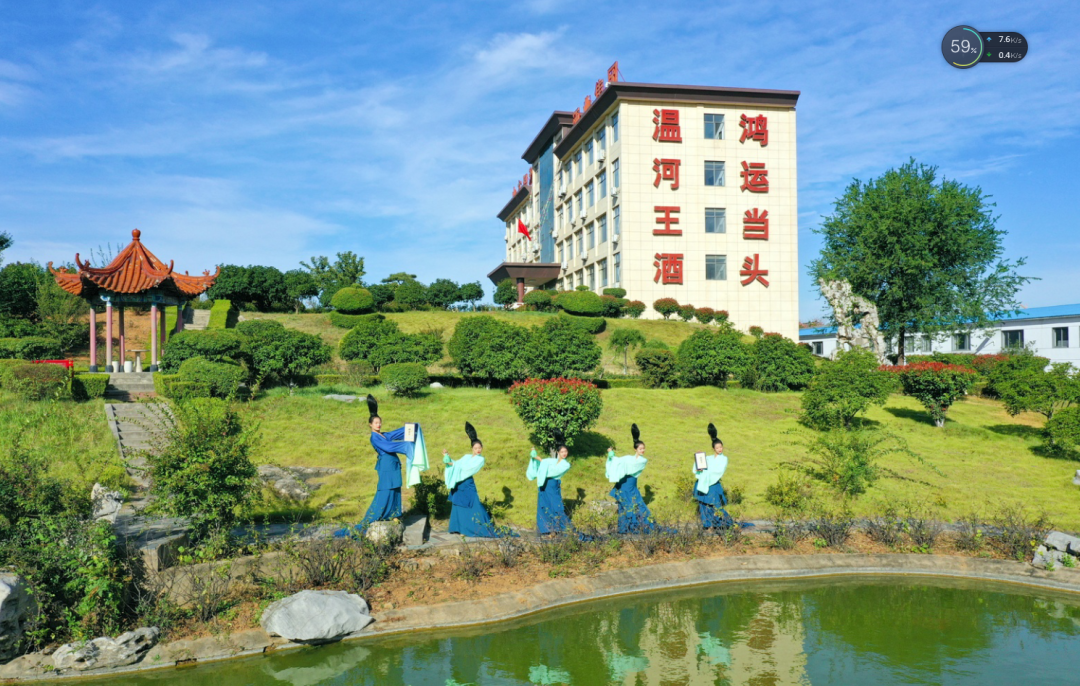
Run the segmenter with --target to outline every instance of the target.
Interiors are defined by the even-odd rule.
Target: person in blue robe
[[[415,486],[419,481],[419,473],[427,468],[426,448],[421,428],[417,423],[414,441],[405,441],[406,426],[386,433],[382,431],[382,419],[379,415],[377,401],[369,393],[367,400],[369,411],[370,442],[376,453],[375,469],[378,479],[376,494],[363,519],[352,528],[357,532],[361,532],[373,522],[394,519],[402,516],[402,466],[399,453],[407,457],[409,486]],[[347,528],[335,532],[335,536],[342,537],[351,534]]]
[[[638,488],[638,477],[647,465],[647,459],[644,455],[646,446],[640,439],[640,432],[634,423],[631,428],[634,444],[634,454],[618,457],[614,453],[614,448],[609,449],[605,472],[613,487],[609,494],[615,499],[618,506],[618,532],[622,534],[631,533],[647,533],[654,530],[656,526]]]
[[[494,538],[500,536],[488,513],[483,506],[472,477],[481,470],[485,461],[482,455],[483,446],[471,424],[466,422],[465,428],[471,442],[472,452],[455,461],[451,460],[446,450],[443,451],[443,460],[446,467],[444,479],[452,506],[448,532],[465,536]]]
[[[694,498],[698,503],[699,515],[703,528],[717,530],[730,527],[734,524],[733,520],[723,507],[728,503],[721,480],[727,468],[728,458],[723,453],[723,443],[718,437],[716,427],[710,422],[708,429],[714,454],[706,456],[707,468],[701,469],[693,468],[696,479]]]
[[[562,533],[571,530],[572,526],[563,502],[561,488],[561,478],[570,468],[568,458],[568,448],[560,443],[556,448],[556,456],[540,459],[535,449],[531,453],[526,475],[528,479],[536,481],[538,490],[537,513],[537,529],[540,534]]]

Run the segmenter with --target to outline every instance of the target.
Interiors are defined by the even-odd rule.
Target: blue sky
[[[471,3],[219,2],[3,2],[0,13],[0,228],[16,239],[4,260],[67,261],[107,243],[125,243],[136,226],[156,254],[193,273],[218,263],[271,264],[287,270],[310,256],[352,250],[365,256],[369,279],[406,269],[425,279],[481,280],[503,257],[502,227],[495,215],[526,168],[519,156],[553,109],[573,109],[615,59],[628,81],[792,89],[803,91],[798,105],[800,258],[804,268],[820,249],[812,229],[852,177],[870,178],[913,157],[995,197],[1009,257],[1028,256],[1027,274],[1041,278],[1022,291],[1023,304],[1035,306],[1080,302],[1080,170],[1080,4],[1074,2],[723,3],[589,3],[552,0]],[[938,48],[945,31],[958,24],[1023,33],[1032,45],[1024,62],[956,70],[945,63]],[[800,310],[804,320],[824,312],[803,269]]]

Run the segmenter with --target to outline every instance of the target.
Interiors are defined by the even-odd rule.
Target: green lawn
[[[536,326],[556,315],[547,313],[506,311],[475,313],[440,311],[419,311],[385,314],[387,318],[397,322],[403,332],[413,333],[434,329],[442,329],[444,340],[448,341],[458,321],[464,317],[485,314],[523,326]],[[705,327],[697,323],[685,323],[679,320],[654,320],[608,319],[605,331],[595,336],[603,349],[605,371],[609,373],[622,373],[622,357],[607,349],[606,342],[612,331],[618,328],[632,328],[640,330],[646,338],[662,341],[674,349],[695,330]],[[326,342],[336,346],[348,330],[330,324],[328,315],[316,314],[244,313],[245,319],[265,318],[281,321],[285,326],[320,335]],[[631,372],[635,371],[631,354],[630,364]],[[432,371],[447,368],[438,364]],[[441,364],[449,363],[449,357],[445,357]]]
[[[717,424],[731,461],[725,484],[741,486],[746,495],[742,516],[770,517],[773,513],[764,500],[764,489],[775,481],[777,465],[805,454],[802,443],[814,433],[798,424],[799,393],[772,394],[704,387],[678,390],[611,389],[603,392],[604,410],[594,431],[583,437],[573,449],[574,468],[563,479],[563,498],[603,499],[610,488],[603,476],[603,454],[610,443],[622,454],[630,451],[630,422],[640,425],[650,463],[639,482],[655,514],[662,517],[687,516],[692,509],[679,498],[677,481],[689,473],[693,452],[707,448],[706,423]],[[940,507],[942,517],[955,518],[975,508],[991,513],[1004,502],[1020,502],[1049,514],[1057,526],[1080,531],[1080,489],[1070,483],[1080,463],[1037,456],[1039,416],[1009,417],[997,402],[974,397],[953,407],[945,429],[936,429],[914,399],[894,395],[883,408],[874,408],[867,417],[906,439],[911,449],[938,468],[943,476],[902,456],[889,456],[887,465],[905,475],[929,482],[930,486],[885,479],[855,503],[856,512],[870,512],[887,498],[926,502]],[[339,467],[344,473],[329,478],[313,498],[311,505],[337,504],[324,516],[349,520],[361,516],[375,493],[374,453],[368,441],[366,406],[321,399],[327,389],[306,389],[291,397],[279,389],[246,406],[245,412],[261,423],[263,437],[256,460],[284,465]],[[455,459],[468,451],[463,422],[472,421],[484,441],[487,466],[476,478],[481,495],[509,503],[508,518],[517,525],[532,526],[535,519],[536,486],[524,478],[530,442],[504,391],[466,388],[434,390],[417,399],[392,399],[376,387],[385,424],[393,429],[408,420],[422,423],[433,463],[432,473],[441,475],[440,450],[447,447]]]

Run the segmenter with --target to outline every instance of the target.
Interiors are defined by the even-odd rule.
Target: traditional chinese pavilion
[[[100,310],[105,313],[106,333],[106,372],[123,372],[126,359],[125,307],[149,307],[151,326],[150,371],[158,371],[159,354],[165,343],[165,307],[177,307],[176,332],[183,330],[183,310],[187,303],[196,298],[212,286],[220,271],[220,267],[212,276],[208,270],[200,276],[175,273],[172,261],[167,266],[142,244],[140,230],[132,231],[132,242],[105,267],[95,268],[80,260],[79,253],[75,257],[78,272],[66,268],[54,269],[51,262],[47,266],[61,288],[88,301],[90,305],[90,372],[98,371],[96,335],[97,316]],[[119,360],[113,364],[113,309],[118,309],[118,331]]]

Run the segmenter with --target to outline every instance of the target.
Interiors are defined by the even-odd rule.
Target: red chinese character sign
[[[769,188],[768,173],[764,163],[748,163],[744,161],[741,162],[742,170],[739,175],[743,178],[743,182],[739,189],[756,193],[768,193]]]
[[[769,222],[767,209],[763,211],[756,208],[748,210],[744,213],[743,224],[743,238],[749,240],[769,240]]]
[[[654,187],[658,187],[662,181],[671,181],[671,190],[677,190],[679,187],[679,171],[681,160],[677,159],[666,159],[654,158],[653,170],[656,174],[654,183]]]
[[[664,229],[653,229],[653,235],[661,235],[682,236],[682,230],[671,227],[679,223],[679,217],[672,217],[672,213],[680,213],[680,206],[654,206],[654,211],[658,213],[663,213],[663,215],[655,219],[656,223],[664,225]]]
[[[653,113],[654,115],[653,122],[655,126],[653,137],[657,142],[671,142],[682,143],[679,111],[674,109],[654,109]]]
[[[684,254],[660,253],[656,253],[655,256],[654,266],[657,270],[654,278],[654,282],[665,284],[675,284],[679,285],[683,284],[682,270]]]
[[[755,117],[748,117],[742,113],[739,126],[743,129],[740,139],[740,144],[748,140],[758,141],[763,148],[768,145],[768,135],[767,118],[760,114]]]
[[[739,273],[741,277],[745,277],[741,281],[742,286],[746,286],[752,283],[756,280],[763,284],[766,287],[770,286],[768,280],[764,277],[768,275],[768,270],[760,268],[759,254],[754,254],[752,258],[748,257],[744,258],[743,266]]]

